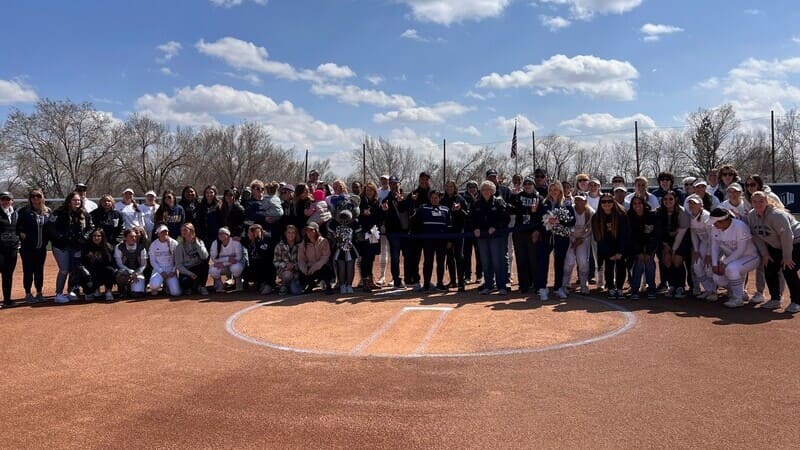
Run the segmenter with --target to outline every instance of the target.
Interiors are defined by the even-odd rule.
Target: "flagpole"
[[[535,135],[535,131],[536,130],[532,131],[532,148],[533,166],[533,170],[537,169],[536,168],[536,150]]]
[[[445,187],[447,179],[446,170],[447,165],[446,160],[447,162],[446,151],[446,139],[443,139],[443,163],[442,167],[443,185],[443,192]]]

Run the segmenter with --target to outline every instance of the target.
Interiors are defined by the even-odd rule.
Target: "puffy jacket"
[[[506,234],[510,218],[508,206],[502,198],[493,196],[488,201],[481,197],[472,205],[470,212],[470,226],[472,230],[478,230],[483,234],[488,233],[489,228],[496,228],[495,235],[499,232]]]
[[[317,271],[330,261],[331,249],[328,240],[319,236],[316,242],[304,241],[298,250],[298,266],[303,273],[313,273]]]
[[[93,227],[91,216],[82,210],[71,211],[69,210],[59,209],[50,217],[49,236],[54,247],[63,250],[80,250],[89,240],[89,236]]]

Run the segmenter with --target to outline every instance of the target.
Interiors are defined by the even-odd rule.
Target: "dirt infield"
[[[366,448],[796,448],[800,435],[797,418],[800,402],[800,329],[797,316],[747,307],[734,310],[690,300],[621,301],[615,303],[634,312],[637,324],[625,333],[592,344],[534,353],[464,358],[385,358],[300,354],[250,344],[226,333],[226,319],[259,301],[280,299],[242,293],[201,298],[151,299],[143,301],[79,302],[57,307],[51,303],[0,310],[0,403],[3,413],[0,440],[2,448]],[[379,296],[363,301],[340,301],[316,294],[259,308],[241,317],[240,327],[266,313],[271,326],[261,326],[262,337],[348,352],[364,340],[368,328],[356,330],[359,317],[374,316],[378,328],[402,306],[453,307],[427,347],[432,351],[446,335],[452,345],[480,349],[487,336],[495,336],[494,348],[502,348],[517,329],[552,337],[590,320],[605,324],[587,335],[615,327],[617,314],[589,300],[575,298],[546,304],[498,296],[478,296],[473,290],[465,294],[423,298]],[[371,352],[382,353],[390,341],[409,344],[396,351],[413,354],[437,317],[435,311],[420,310],[410,314],[375,341]],[[334,308],[349,334],[359,337],[337,347],[316,315],[334,314]],[[467,334],[470,325],[496,332]]]

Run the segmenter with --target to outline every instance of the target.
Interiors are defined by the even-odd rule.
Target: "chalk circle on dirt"
[[[543,352],[575,347],[594,343],[621,335],[635,326],[637,317],[622,306],[593,297],[575,297],[558,304],[526,303],[523,298],[509,297],[464,303],[462,298],[454,296],[350,302],[345,297],[333,301],[302,296],[259,303],[234,313],[226,320],[226,331],[233,336],[253,344],[277,350],[302,354],[348,357],[424,358],[496,356]]]

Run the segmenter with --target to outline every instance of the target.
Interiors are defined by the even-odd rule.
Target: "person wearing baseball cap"
[[[12,292],[13,273],[16,267],[18,255],[19,239],[17,232],[17,226],[19,218],[18,212],[14,210],[13,203],[13,195],[8,191],[0,193],[0,255],[2,255],[2,262],[0,262],[0,272],[2,275],[3,307],[10,307],[16,304],[11,298]]]
[[[519,285],[519,292],[523,294],[528,292],[533,285],[535,278],[537,264],[536,253],[536,245],[532,239],[533,232],[537,225],[535,218],[539,205],[543,200],[534,187],[535,183],[533,177],[525,177],[522,183],[522,191],[512,196],[510,207],[513,215],[513,230],[511,234],[517,270]]]
[[[713,275],[713,279],[717,286],[727,288],[730,299],[723,304],[727,307],[733,308],[743,306],[745,299],[744,283],[746,275],[760,264],[759,255],[753,240],[750,228],[747,224],[734,218],[727,209],[716,208],[710,212],[710,222],[714,225],[711,234],[711,264]]]
[[[133,227],[144,226],[143,212],[134,198],[134,190],[131,188],[127,188],[123,190],[121,200],[117,201],[114,206],[114,209],[119,212],[123,222],[123,229],[132,229]]]
[[[418,239],[406,239],[405,245],[408,251],[404,253],[404,275],[406,284],[412,284],[415,289],[421,289],[421,279],[419,271],[419,266],[422,257],[423,245],[422,240]],[[406,210],[411,214],[419,208],[424,205],[430,204],[429,198],[431,190],[430,181],[431,176],[427,171],[423,171],[419,175],[418,187],[406,196],[405,205]],[[421,227],[413,222],[409,221],[409,233],[422,233]]]
[[[704,209],[710,211],[719,206],[721,200],[707,192],[708,184],[704,179],[698,179],[693,182],[693,186],[694,192],[692,193],[701,199]],[[684,201],[684,209],[688,210],[688,201]]]
[[[156,239],[150,244],[149,252],[149,257],[150,263],[153,269],[149,284],[151,295],[157,296],[162,288],[165,288],[171,297],[177,297],[181,295],[181,292],[175,257],[178,242],[169,236],[170,230],[166,224],[161,224],[156,227],[155,232]]]
[[[720,204],[720,207],[729,210],[736,219],[745,220],[748,213],[752,208],[748,201],[743,198],[743,187],[737,182],[732,182],[726,189],[726,200]]]
[[[533,176],[535,183],[535,188],[542,198],[546,197],[548,194],[548,187],[547,172],[542,167],[534,169]]]
[[[143,227],[148,237],[152,235],[155,226],[154,221],[154,216],[159,207],[157,200],[157,195],[155,191],[150,190],[145,193],[145,200],[139,207],[142,217]]]
[[[691,218],[690,225],[690,235],[692,243],[692,252],[691,265],[693,273],[692,282],[692,295],[696,298],[711,301],[716,301],[716,286],[713,282],[712,273],[710,269],[710,255],[711,231],[710,216],[708,211],[704,209],[702,199],[694,193],[687,198],[688,212]]]
[[[87,185],[83,183],[76,183],[74,187],[74,191],[78,193],[81,197],[83,203],[83,207],[87,213],[91,213],[93,211],[98,208],[98,204],[91,200],[86,197],[88,189]]]
[[[507,187],[501,184],[498,178],[498,174],[497,170],[493,169],[489,169],[486,173],[486,179],[494,183],[496,187],[496,192],[494,196],[502,198],[508,205],[511,199],[511,190]]]
[[[230,230],[226,227],[222,227],[218,229],[218,235],[217,240],[212,243],[210,249],[210,265],[209,274],[213,281],[214,285],[214,290],[219,293],[223,291],[223,286],[222,277],[226,276],[230,279],[234,280],[236,292],[243,290],[243,281],[241,277],[244,270],[243,249],[240,242],[232,239]]]

